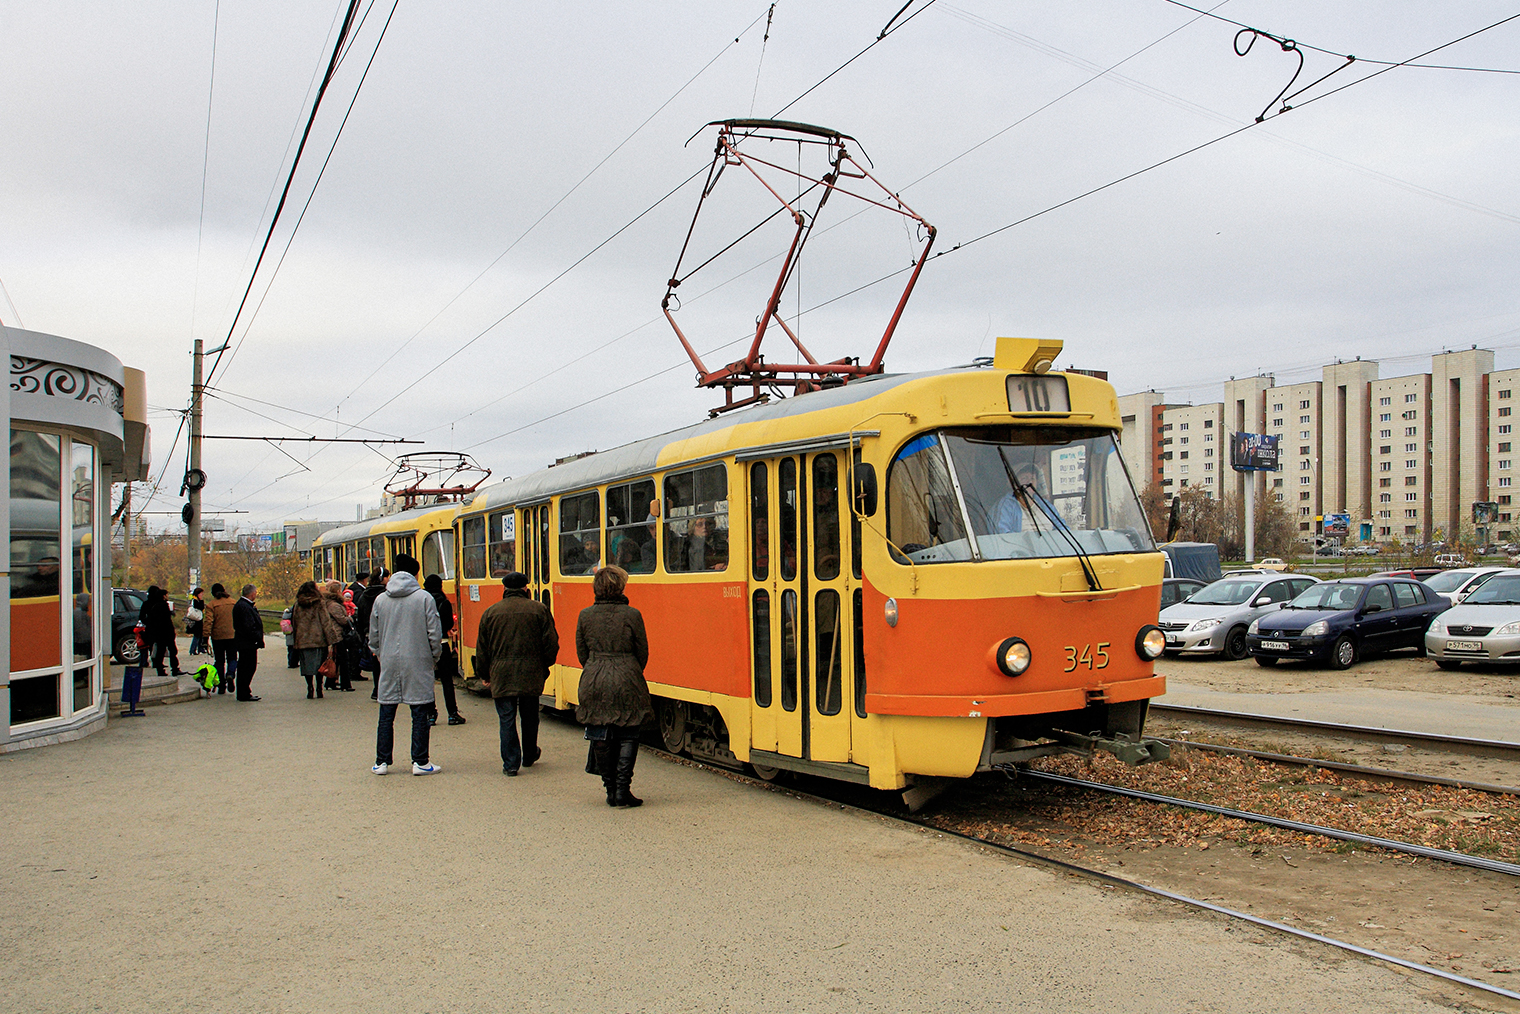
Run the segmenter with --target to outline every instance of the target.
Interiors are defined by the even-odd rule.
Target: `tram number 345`
[[[1096,645],[1096,649],[1090,644],[1079,646],[1065,646],[1066,660],[1065,672],[1071,672],[1084,665],[1090,670],[1106,668],[1110,660],[1107,650],[1112,642],[1101,642]]]

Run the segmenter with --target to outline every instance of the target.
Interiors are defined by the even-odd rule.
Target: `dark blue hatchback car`
[[[1254,621],[1248,630],[1248,650],[1260,666],[1272,666],[1282,659],[1326,661],[1336,669],[1345,669],[1364,656],[1410,647],[1424,653],[1424,634],[1435,616],[1451,607],[1449,600],[1419,582],[1400,578],[1379,577],[1346,579],[1313,585],[1281,608]]]

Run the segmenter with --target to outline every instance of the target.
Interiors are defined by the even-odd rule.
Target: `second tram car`
[[[372,571],[379,565],[392,570],[395,557],[403,553],[417,558],[422,565],[419,581],[436,573],[442,577],[445,594],[453,598],[456,567],[454,524],[459,505],[450,503],[422,507],[323,532],[313,541],[311,557],[313,579],[318,582],[335,580],[350,584],[359,572]]]
[[[1132,764],[1164,756],[1165,746],[1141,738],[1148,704],[1166,685],[1153,669],[1165,638],[1155,625],[1163,566],[1115,440],[1122,427],[1114,389],[1097,378],[1049,371],[1060,342],[999,338],[993,368],[879,376],[748,409],[493,485],[456,510],[461,666],[470,676],[480,616],[501,594],[500,576],[519,569],[556,617],[562,648],[543,697],[559,709],[574,706],[580,673],[573,636],[579,611],[592,603],[591,574],[606,561],[630,571],[629,598],[644,614],[652,653],[646,673],[666,747],[732,765],[748,763],[764,777],[786,768],[897,790],[926,777],[960,777],[1056,751],[1106,749]],[[377,558],[372,527],[354,526],[324,534],[317,570],[352,573],[347,545],[354,561]]]

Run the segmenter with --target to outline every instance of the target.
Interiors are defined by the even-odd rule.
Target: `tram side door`
[[[799,561],[799,571],[805,566],[807,600],[802,627],[806,636],[805,659],[810,663],[807,723],[808,758],[819,761],[842,762],[850,761],[853,700],[853,599],[850,587],[850,558],[845,545],[841,489],[845,472],[838,452],[824,451],[808,457],[807,558]]]
[[[851,571],[841,528],[841,463],[834,451],[751,463],[749,476],[751,560],[750,603],[753,690],[752,747],[788,756],[831,762],[850,761],[854,683],[852,646],[854,602],[849,590]]]
[[[546,503],[523,508],[519,542],[522,549],[524,565],[523,571],[528,578],[530,595],[552,609],[550,562],[548,551],[550,505]]]

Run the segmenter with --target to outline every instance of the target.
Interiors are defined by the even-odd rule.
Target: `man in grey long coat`
[[[393,561],[396,572],[375,602],[369,625],[369,645],[381,661],[376,695],[380,704],[374,774],[385,775],[393,761],[393,724],[399,704],[409,704],[412,714],[412,774],[429,776],[442,770],[429,759],[430,726],[428,721],[434,701],[435,667],[442,651],[441,624],[433,597],[422,590],[416,578],[421,566],[416,559],[403,553]]]
[[[499,721],[501,758],[506,776],[517,776],[520,767],[531,767],[542,754],[537,744],[539,697],[559,649],[559,639],[549,607],[532,599],[527,591],[528,578],[516,570],[503,576],[504,599],[487,609],[481,618],[477,640],[477,670],[489,679]],[[516,724],[520,716],[522,731],[520,741]]]

